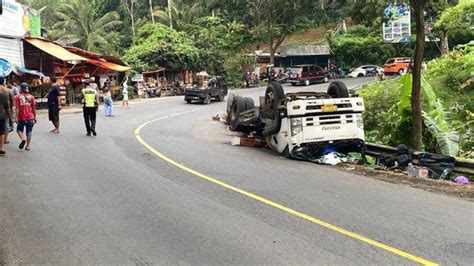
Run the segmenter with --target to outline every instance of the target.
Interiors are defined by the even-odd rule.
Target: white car
[[[384,71],[384,69],[378,66],[374,65],[363,65],[365,66],[361,66],[350,71],[349,76],[354,78],[358,77],[373,76],[377,75],[379,73],[383,73]]]

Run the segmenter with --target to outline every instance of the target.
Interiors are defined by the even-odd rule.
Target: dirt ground
[[[341,164],[327,167],[335,167],[340,170],[356,174],[362,176],[379,180],[396,184],[404,185],[427,191],[456,197],[474,202],[474,189],[472,185],[463,185],[448,181],[423,178],[408,177],[406,173],[400,172],[377,170],[365,166],[350,164]],[[221,143],[231,145],[231,139],[236,136],[240,136],[241,133],[230,131],[223,121],[210,120],[206,123],[203,123],[201,127],[193,133],[195,137],[207,140],[207,141]]]

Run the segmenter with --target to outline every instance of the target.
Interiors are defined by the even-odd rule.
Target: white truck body
[[[282,118],[280,132],[266,138],[268,145],[275,151],[282,154],[287,148],[290,156],[295,149],[305,146],[331,146],[332,143],[345,143],[353,141],[362,144],[365,140],[362,113],[364,110],[363,98],[355,97],[357,98],[342,98],[320,99],[303,98],[290,101],[287,102],[287,115]]]

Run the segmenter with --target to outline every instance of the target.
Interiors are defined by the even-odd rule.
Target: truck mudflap
[[[329,150],[348,155],[347,154],[352,152],[356,152],[361,153],[363,162],[365,159],[365,142],[360,139],[347,139],[343,140],[320,142],[304,143],[297,147],[294,147],[290,153],[292,158],[299,160],[309,161],[314,162],[318,162],[318,159],[322,157],[328,149]]]

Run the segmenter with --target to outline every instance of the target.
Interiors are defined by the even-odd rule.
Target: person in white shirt
[[[126,76],[122,86],[123,87],[122,92],[123,99],[122,102],[122,108],[129,108],[129,102],[128,104],[129,99],[128,84],[127,85],[128,80],[128,76]]]

